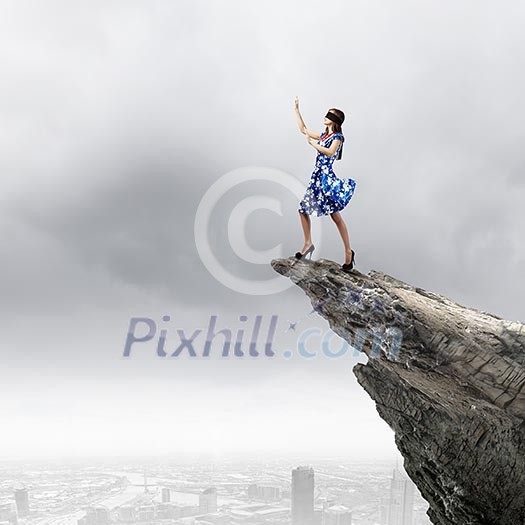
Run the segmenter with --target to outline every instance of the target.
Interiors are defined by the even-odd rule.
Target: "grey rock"
[[[289,278],[307,294],[315,310],[328,321],[332,330],[368,356],[367,364],[357,363],[353,369],[358,381],[375,402],[378,413],[395,432],[395,442],[404,458],[404,468],[429,504],[428,515],[435,525],[525,525],[525,325],[459,304],[442,295],[411,285],[381,272],[372,270],[366,275],[356,270],[346,273],[342,271],[340,265],[328,260],[306,261],[289,258],[272,260],[271,264],[275,271]]]

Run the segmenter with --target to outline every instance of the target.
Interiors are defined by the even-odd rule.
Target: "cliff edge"
[[[404,458],[404,467],[430,506],[428,514],[434,525],[525,525],[525,325],[503,319],[489,313],[465,307],[439,294],[416,287],[374,270],[365,275],[356,270],[346,273],[342,272],[339,264],[323,259],[317,261],[297,260],[293,258],[271,260],[274,271],[289,278],[307,294],[315,310],[328,321],[332,330],[368,356],[367,364],[357,363],[353,369],[358,381],[375,402],[378,413],[395,432],[395,442]]]

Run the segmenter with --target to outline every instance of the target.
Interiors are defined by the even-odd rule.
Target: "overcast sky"
[[[292,104],[297,94],[307,126],[321,132],[325,111],[334,106],[346,112],[344,158],[333,166],[338,176],[356,179],[356,193],[343,213],[359,271],[379,270],[416,285],[441,293],[463,304],[523,321],[522,298],[525,292],[523,143],[525,138],[524,75],[523,71],[525,6],[522,2],[369,0],[224,2],[114,1],[64,2],[3,1],[0,7],[0,131],[1,331],[0,412],[2,455],[7,458],[161,453],[302,454],[305,462],[314,455],[396,457],[393,434],[350,372],[358,357],[283,358],[282,354],[307,327],[329,333],[328,322],[314,314],[304,293],[294,286],[266,296],[234,290],[210,273],[196,246],[206,242],[217,259],[215,267],[253,284],[266,280],[287,284],[270,269],[268,254],[289,257],[303,245],[294,187],[306,188],[316,155],[298,131]],[[261,314],[266,328],[272,315],[278,316],[274,358],[244,359],[207,359],[161,359],[154,353],[161,328],[168,329],[167,348],[176,349],[178,331],[205,330],[213,314],[221,327],[237,330]],[[282,177],[230,184],[211,209],[206,238],[194,239],[196,209],[213,184],[232,173]],[[330,217],[314,217],[316,257],[344,261],[342,243]],[[135,346],[129,359],[122,356],[131,316],[154,319],[158,338]],[[298,321],[296,334],[286,330],[289,321]]]

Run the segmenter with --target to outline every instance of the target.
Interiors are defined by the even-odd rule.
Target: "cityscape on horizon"
[[[342,462],[338,459],[318,462],[314,465],[292,465],[275,462],[248,462],[235,465],[211,463],[189,465],[157,464],[95,464],[91,462],[84,465],[1,463],[0,468],[0,525],[100,525],[123,524],[164,525],[403,525],[427,525],[431,523],[426,513],[428,505],[398,462]]]

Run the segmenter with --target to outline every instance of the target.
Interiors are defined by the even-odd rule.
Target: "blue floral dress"
[[[321,137],[317,143],[325,147],[330,147],[334,139],[339,139],[341,142],[335,154],[330,157],[321,152],[317,152],[315,168],[311,175],[309,183],[304,196],[299,205],[298,211],[309,215],[315,212],[317,216],[327,215],[341,210],[346,206],[353,195],[356,184],[356,181],[350,178],[341,179],[337,177],[332,168],[333,162],[337,157],[344,141],[344,136],[340,133],[335,133],[325,138]]]

